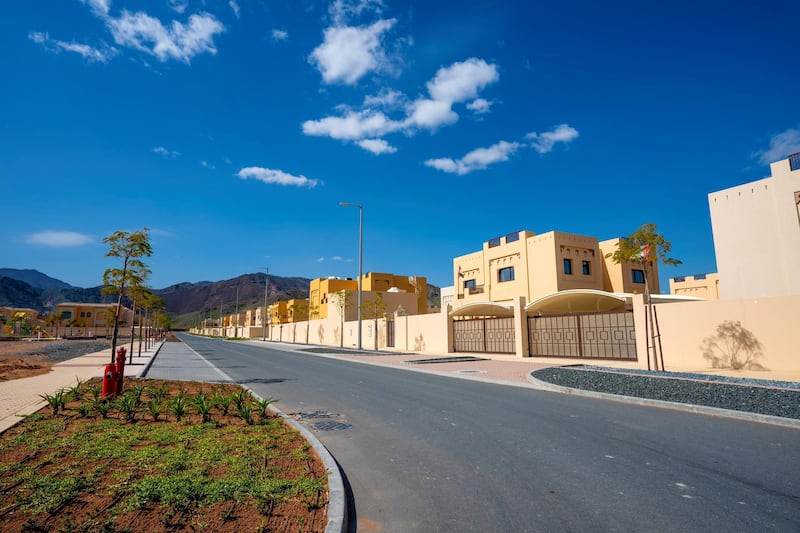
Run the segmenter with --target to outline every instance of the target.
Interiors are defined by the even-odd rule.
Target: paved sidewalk
[[[106,364],[110,363],[111,350],[107,349],[54,364],[50,373],[37,376],[0,382],[0,433],[11,427],[24,417],[37,411],[46,404],[39,395],[52,394],[61,389],[74,385],[78,379],[82,381],[95,377],[101,377]],[[125,376],[139,376],[144,372],[161,345],[157,344],[149,350],[142,350],[141,356],[138,355],[138,346],[134,346],[133,365],[125,364]]]
[[[202,356],[196,352],[183,342],[166,342],[151,366],[141,376],[154,379],[186,381],[221,382],[231,383],[231,379],[215,367]]]

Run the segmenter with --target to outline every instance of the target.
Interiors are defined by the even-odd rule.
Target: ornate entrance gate
[[[637,360],[634,320],[632,311],[611,313],[556,315],[528,317],[529,350],[531,356],[546,357],[570,357],[575,358]]]
[[[454,352],[495,353],[515,353],[514,330],[513,318],[483,318],[479,319],[459,320],[453,321],[454,333]]]

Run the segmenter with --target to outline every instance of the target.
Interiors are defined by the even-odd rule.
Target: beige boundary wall
[[[800,315],[800,295],[753,299],[698,301],[656,304],[665,367],[669,371],[711,373],[731,376],[800,381],[800,343],[796,331]],[[395,317],[395,347],[387,347],[386,319],[377,320],[377,348],[382,350],[436,354],[450,353],[453,344],[452,321],[445,311],[433,314],[400,316]],[[269,340],[292,343],[354,348],[357,344],[357,321],[344,321],[344,339],[341,338],[342,323],[338,317],[270,326]],[[642,295],[636,295],[633,302],[638,358],[637,362],[572,358],[552,358],[534,357],[534,361],[556,365],[581,363],[624,368],[647,368],[647,335],[645,329],[645,308]],[[527,357],[527,319],[520,302],[515,306],[515,319],[517,357]],[[375,349],[375,320],[362,319],[362,349]],[[263,330],[257,326],[240,328],[239,337],[262,338]],[[751,361],[740,369],[731,368],[731,355],[743,362]],[[216,336],[221,333],[220,328],[209,328],[199,333]],[[717,359],[717,369],[710,357],[704,357],[704,351]],[[226,336],[233,336],[233,328],[226,328]]]
[[[797,329],[800,324],[800,296],[779,296],[754,299],[703,301],[658,304],[656,308],[663,350],[664,363],[667,371],[712,372],[718,374],[766,379],[800,380],[800,344]],[[639,296],[634,302],[639,367],[647,368],[643,297]],[[731,355],[741,362],[750,361],[743,369],[731,369]],[[719,368],[715,368],[711,357],[716,357]]]

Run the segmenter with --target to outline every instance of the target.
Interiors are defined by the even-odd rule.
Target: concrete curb
[[[336,461],[327,449],[310,430],[275,407],[271,404],[269,408],[299,432],[308,440],[322,461],[328,473],[329,498],[328,507],[328,522],[325,529],[325,533],[344,533],[347,521],[346,511],[347,507],[343,480]],[[216,370],[226,380],[232,383],[237,383],[224,372],[216,367],[187,344],[186,346],[207,364]],[[247,386],[239,384],[258,400],[264,399]]]
[[[572,388],[554,384],[537,379],[529,372],[526,377],[532,383],[544,390],[560,393],[597,399],[601,399],[651,407],[663,408],[698,414],[717,416],[786,427],[800,430],[800,420],[740,411],[690,404],[685,404],[667,401],[598,392]]]
[[[141,378],[145,376],[151,367],[155,359],[166,341],[162,340],[149,360],[145,365],[144,368],[139,371],[136,375],[137,378]]]

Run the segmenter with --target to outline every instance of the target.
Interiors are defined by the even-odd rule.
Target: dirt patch
[[[110,341],[104,340],[44,340],[40,341],[0,341],[0,381],[5,381],[49,373],[53,364],[91,353],[110,349]]]
[[[323,532],[327,522],[327,474],[323,463],[301,435],[268,410],[265,414],[249,395],[247,403],[254,410],[249,423],[236,407],[235,396],[244,390],[235,385],[136,379],[126,379],[126,395],[138,405],[126,415],[122,400],[105,403],[95,395],[98,379],[83,385],[80,393],[66,392],[67,404],[56,413],[48,406],[0,435],[0,529],[4,532],[40,531],[221,532],[270,531],[279,532]],[[196,400],[202,395],[212,405],[205,423]],[[186,412],[178,416],[171,408],[177,396],[186,399]],[[154,418],[152,402],[165,408]],[[103,416],[100,407],[109,409]]]

